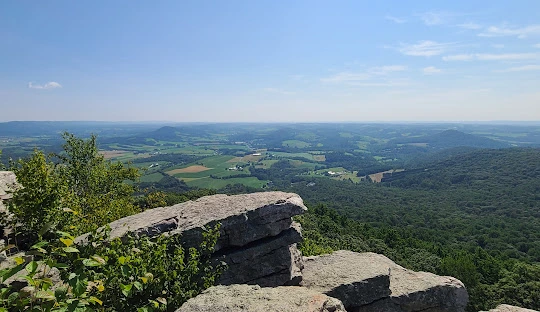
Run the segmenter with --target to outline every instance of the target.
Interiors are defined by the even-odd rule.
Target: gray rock
[[[341,250],[328,255],[309,257],[304,257],[304,265],[302,286],[323,293],[341,300],[347,309],[368,304],[375,301],[390,296],[390,280],[388,272],[388,268],[380,266],[377,262],[379,255],[372,253],[358,253]]]
[[[229,268],[223,273],[218,282],[220,284],[228,285],[233,284],[257,284],[264,287],[277,286],[283,285],[287,283],[298,283],[298,272],[296,266],[299,253],[296,247],[296,243],[302,240],[299,225],[295,224],[292,227],[276,236],[261,240],[233,251],[229,250],[217,259],[226,262]]]
[[[9,200],[12,196],[11,192],[15,190],[17,186],[16,177],[14,173],[10,171],[0,171],[0,214],[3,212],[7,212],[7,209],[3,201]]]
[[[505,304],[501,304],[494,309],[489,310],[489,312],[537,312],[539,311],[528,309],[522,308]]]
[[[175,312],[218,312],[222,311],[233,312],[249,311],[288,312],[345,312],[343,305],[339,300],[302,287],[288,286],[284,286],[272,288],[262,288],[256,285],[233,285],[229,286],[216,286],[208,289],[196,297],[189,300]]]
[[[197,245],[201,239],[200,233],[206,228],[212,227],[221,222],[220,237],[216,246],[216,251],[228,247],[242,246],[269,236],[275,236],[291,226],[291,217],[305,212],[306,208],[302,200],[297,194],[280,192],[262,192],[252,194],[228,196],[223,194],[203,197],[197,200],[183,203],[168,207],[162,207],[148,210],[138,214],[120,219],[111,223],[111,238],[121,237],[130,231],[140,234],[155,236],[162,233],[177,234],[181,233],[188,244]],[[76,242],[84,241],[85,235],[77,238]]]
[[[463,284],[458,280],[452,277],[440,276],[431,273],[423,272],[415,272],[404,268],[396,264],[386,257],[376,254],[372,254],[371,261],[390,273],[390,286],[391,294],[390,298],[382,300],[366,306],[357,308],[352,311],[390,311],[395,312],[408,311],[428,311],[432,312],[447,311],[464,311],[468,301],[468,294]]]

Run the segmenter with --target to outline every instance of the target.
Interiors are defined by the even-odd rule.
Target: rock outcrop
[[[396,264],[389,259],[381,255],[373,253],[357,253],[349,251],[338,251],[332,254],[314,257],[304,257],[304,265],[302,285],[306,287],[323,293],[341,300],[348,311],[389,311],[393,312],[428,311],[463,311],[468,301],[468,294],[463,284],[455,278],[440,276],[431,273],[410,271]]]
[[[494,309],[489,310],[489,312],[537,312],[539,311],[523,308],[518,307],[505,304],[501,304]]]
[[[10,171],[0,171],[0,213],[5,212],[6,212],[6,208],[3,202],[11,198],[12,196],[10,192],[14,190],[14,188],[16,185],[16,177],[14,173]]]
[[[216,245],[214,256],[216,260],[222,260],[228,264],[228,268],[222,275],[219,284],[256,284],[264,286],[297,285],[301,279],[300,270],[302,266],[296,243],[302,241],[299,224],[293,224],[291,217],[305,212],[306,208],[301,198],[296,194],[280,192],[265,192],[234,196],[220,195],[209,196],[168,207],[162,207],[148,210],[139,214],[123,218],[111,223],[111,237],[121,237],[131,230],[134,234],[154,236],[164,233],[172,235],[181,234],[184,242],[189,246],[197,246],[202,240],[202,232],[220,223],[220,236]],[[78,243],[84,241],[85,236],[77,238]]]
[[[262,288],[257,285],[233,285],[229,286],[215,286],[208,289],[198,296],[189,300],[175,312],[212,312],[216,311],[239,312],[251,311],[286,312],[345,312],[343,305],[339,300],[309,289],[302,287],[293,286],[289,287]]]

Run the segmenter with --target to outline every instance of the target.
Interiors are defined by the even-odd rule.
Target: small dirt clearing
[[[100,151],[99,153],[103,155],[105,159],[109,159],[121,156],[127,153],[129,153],[128,151],[116,150],[111,150],[109,151]]]
[[[204,171],[212,169],[204,166],[198,165],[193,165],[185,168],[175,169],[167,172],[167,174],[172,175],[182,173],[195,173]]]

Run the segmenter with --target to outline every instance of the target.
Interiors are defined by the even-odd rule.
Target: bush
[[[31,247],[32,261],[25,263],[23,258],[16,258],[17,267],[0,271],[0,283],[17,273],[23,271],[30,286],[18,290],[10,286],[0,285],[0,312],[7,311],[92,311],[96,308],[101,311],[174,311],[183,303],[214,284],[222,269],[222,265],[213,266],[209,261],[219,234],[219,225],[203,233],[204,239],[198,249],[194,248],[185,249],[180,242],[180,237],[163,235],[155,238],[129,236],[109,240],[109,228],[98,230],[89,235],[86,243],[82,245],[75,245],[73,236],[65,232],[58,231],[54,234],[58,239],[50,241],[41,240]],[[54,268],[59,270],[63,285],[54,285],[48,274]]]

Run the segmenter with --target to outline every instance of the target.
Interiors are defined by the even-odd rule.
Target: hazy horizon
[[[89,3],[65,1],[45,2],[4,2],[0,4],[0,34],[4,43],[0,53],[0,121],[25,120],[47,121],[186,122],[287,122],[310,123],[326,122],[389,123],[461,123],[534,122],[540,120],[540,23],[537,13],[540,9],[540,2],[535,0],[501,1],[458,1],[450,3],[409,2],[323,1],[275,1],[231,2],[168,1],[152,2],[134,1],[96,1]]]

